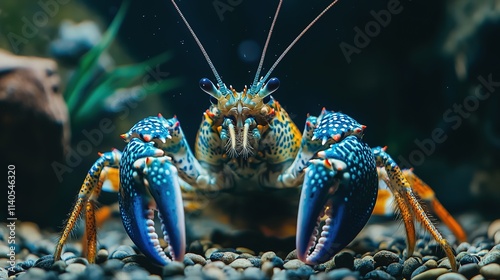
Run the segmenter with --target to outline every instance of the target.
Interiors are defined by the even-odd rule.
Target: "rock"
[[[474,263],[470,263],[468,264],[460,265],[459,269],[458,267],[458,272],[463,275],[467,278],[469,279],[478,274],[479,274],[479,270],[480,268],[478,264]]]
[[[70,264],[66,267],[66,271],[70,273],[77,274],[81,273],[82,272],[86,269],[86,266],[84,264],[78,263],[74,263]]]
[[[366,256],[361,259],[355,259],[354,262],[354,269],[355,271],[359,271],[362,276],[371,271],[374,270],[375,266],[375,262],[372,256]]]
[[[8,277],[8,273],[7,269],[6,269],[2,267],[0,267],[0,279],[7,279]]]
[[[240,258],[242,259],[237,259],[230,263],[230,266],[235,269],[245,269],[253,266],[251,262],[247,259],[246,259]]]
[[[204,251],[204,250],[203,246],[199,240],[195,240],[197,241],[194,241],[189,245],[188,252],[191,253],[199,255],[203,255]]]
[[[500,250],[491,250],[482,257],[480,262],[479,263],[480,266],[483,266],[491,263],[495,263],[500,264]]]
[[[227,279],[225,273],[220,268],[216,267],[210,267],[207,269],[203,269],[204,277],[205,275],[204,279],[210,279],[223,280]]]
[[[33,267],[17,278],[21,280],[24,279],[43,279],[46,277],[47,273],[44,269],[36,267]]]
[[[78,263],[86,265],[90,264],[89,263],[87,259],[82,257],[74,257],[76,258],[71,258],[66,261],[67,266],[68,265],[74,263]]]
[[[351,270],[355,269],[354,268],[354,256],[351,252],[347,251],[343,251],[339,253],[333,258],[335,265],[335,267],[340,268],[347,268]]]
[[[411,277],[413,280],[413,276],[414,277],[430,269],[430,268],[424,265],[421,265],[412,272]]]
[[[304,262],[301,261],[297,259],[293,259],[289,261],[285,263],[284,263],[283,267],[286,269],[298,269],[300,267],[305,265]]]
[[[438,267],[438,264],[436,260],[432,259],[429,260],[422,264],[428,268],[434,268]]]
[[[306,265],[302,265],[296,269],[286,270],[286,273],[287,279],[309,279],[309,278],[313,273],[314,275],[314,271],[310,266]]]
[[[177,275],[184,275],[184,271],[185,267],[183,263],[176,261],[172,261],[163,267],[162,272],[163,277],[169,277]]]
[[[184,274],[186,278],[193,277],[202,277],[203,274],[202,271],[203,266],[199,264],[197,264],[190,266],[186,266],[184,270]]]
[[[469,278],[467,278],[462,275],[458,273],[452,272],[448,272],[450,273],[446,273],[439,276],[436,280],[466,280]]]
[[[297,258],[297,253],[296,249],[292,251],[286,256],[285,261],[291,260],[293,259],[297,259],[298,257]]]
[[[231,263],[238,258],[238,254],[231,252],[215,252],[210,255],[210,260],[213,261],[221,261],[225,263],[225,264],[229,264]]]
[[[405,278],[410,279],[411,276],[415,269],[416,269],[421,266],[421,262],[418,258],[414,257],[411,257],[404,261],[403,266],[402,276]]]
[[[361,279],[358,271],[352,271],[346,268],[341,268],[337,269],[334,269],[327,273],[327,279],[332,280],[352,279]]]
[[[134,255],[136,254],[134,250],[131,246],[125,245],[121,245],[113,252],[112,252],[110,257],[108,258],[111,259],[117,259],[121,260],[132,255]]]
[[[398,255],[392,252],[386,250],[382,250],[378,252],[377,252],[373,257],[378,267],[379,266],[386,266],[392,263],[401,261]]]
[[[89,264],[86,268],[84,272],[85,277],[88,279],[97,280],[104,279],[104,271],[102,267],[96,264]]]
[[[68,109],[60,90],[60,79],[57,73],[57,65],[55,61],[45,58],[17,56],[0,49],[0,130],[3,136],[0,140],[0,166],[7,166],[15,162],[16,170],[22,170],[22,176],[16,176],[16,189],[21,191],[16,192],[16,200],[30,207],[17,207],[15,214],[18,220],[24,220],[37,221],[37,225],[31,225],[26,237],[30,242],[40,239],[40,233],[37,226],[50,224],[54,216],[53,210],[62,210],[58,208],[47,207],[61,204],[56,195],[45,195],[49,193],[56,193],[62,179],[54,170],[52,165],[55,161],[64,164],[64,156],[69,151],[70,133],[70,127]],[[18,223],[19,234],[24,233],[23,223]],[[30,147],[27,149],[20,149],[14,147]],[[41,182],[48,187],[40,187]]]
[[[109,256],[109,252],[105,249],[101,249],[97,252],[96,257],[96,264],[100,264],[105,262],[108,258]]]
[[[260,267],[262,262],[261,263],[261,259],[256,257],[251,257],[247,259],[247,260],[251,262],[254,267]]]
[[[187,258],[191,260],[196,264],[205,265],[207,262],[205,258],[200,255],[192,253],[186,253],[185,256],[185,258]]]
[[[398,279],[402,278],[403,268],[403,264],[394,262],[394,263],[389,264],[386,269],[386,272],[397,279]]]
[[[262,263],[261,268],[262,271],[267,278],[271,278],[273,276],[273,272],[274,266],[271,261],[266,261]]]
[[[51,265],[51,270],[55,271],[59,273],[64,273],[62,272],[66,271],[67,264],[62,260],[57,260],[59,261],[54,262],[52,266]]]
[[[269,261],[275,257],[276,257],[276,253],[271,251],[269,251],[264,253],[263,253],[261,257],[261,262],[263,263],[267,261]]]
[[[264,279],[265,277],[264,273],[258,268],[256,267],[249,267],[243,271],[243,278],[249,280],[257,280]]]
[[[464,242],[460,243],[457,247],[456,252],[458,253],[463,252],[467,252],[470,248],[471,247],[470,243],[466,242]]]
[[[442,268],[435,268],[431,269],[428,269],[414,276],[413,274],[411,280],[432,280],[436,279],[441,275],[447,273],[448,273],[448,269]]]
[[[476,256],[466,253],[464,255],[460,257],[459,261],[460,265],[472,264],[472,263],[476,264],[479,263],[479,260]]]
[[[396,278],[392,276],[388,273],[384,271],[380,270],[377,269],[367,273],[364,277],[364,279],[381,280],[396,280]]]
[[[113,274],[117,271],[121,270],[123,268],[124,264],[123,262],[117,259],[109,259],[109,260],[105,262],[102,266],[106,274]]]
[[[500,264],[496,263],[490,263],[486,265],[485,265],[480,268],[480,274],[486,278],[489,279],[500,279]]]
[[[54,263],[54,257],[51,255],[47,255],[42,257],[35,262],[34,267],[41,268],[47,270],[49,270],[52,266]]]
[[[77,23],[67,20],[65,20],[60,24],[58,37],[50,43],[50,51],[51,55],[65,63],[71,65],[75,65],[81,57],[99,42],[101,38],[101,32],[98,26],[95,22],[86,20],[82,22]]]
[[[273,263],[274,267],[283,268],[284,262],[280,257],[276,256],[274,257],[270,260]]]

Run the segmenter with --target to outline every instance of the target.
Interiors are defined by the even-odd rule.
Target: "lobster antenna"
[[[266,81],[269,77],[272,72],[283,58],[289,51],[297,42],[325,13],[333,6],[339,1],[335,0],[330,4],[313,20],[305,27],[303,31],[299,33],[299,34],[289,45],[278,58],[275,63],[271,66],[269,70],[262,80],[262,81]]]
[[[263,64],[264,60],[272,33],[282,4],[282,0],[280,0],[277,7],[274,17],[269,30],[268,34],[262,53],[258,67],[256,73],[254,80],[252,84],[252,88],[253,88],[258,85],[259,80],[259,76],[262,69]],[[258,90],[257,88],[256,91]]]
[[[175,0],[171,0],[172,3],[180,16],[189,30],[204,56],[216,79],[219,86],[224,92],[228,90],[227,89],[211,60],[208,54],[200,41],[192,28],[178,6],[175,2]]]

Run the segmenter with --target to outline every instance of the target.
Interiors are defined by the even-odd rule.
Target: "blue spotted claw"
[[[164,151],[155,147],[155,142],[144,142],[138,138],[131,138],[122,155],[120,175],[121,186],[119,196],[120,210],[124,226],[129,236],[141,252],[158,264],[165,265],[172,260],[183,261],[185,249],[185,235],[184,214],[180,187],[177,177],[177,170],[170,161],[169,157],[164,156]],[[154,213],[156,209],[162,225],[163,237],[168,245],[165,252],[160,245],[159,237],[156,232],[154,224]]]
[[[317,139],[322,141],[322,145],[329,144],[337,143],[346,137],[350,135],[355,135],[361,137],[366,126],[360,124],[355,120],[347,115],[337,112],[329,111],[324,108],[321,113],[316,122],[316,127],[314,130],[312,138],[313,141]]]
[[[377,174],[374,155],[369,147],[359,139],[358,135],[348,135],[343,141],[333,144],[327,149],[318,153],[318,158],[310,160],[310,164],[305,170],[305,175],[300,199],[297,226],[297,233],[296,242],[298,258],[308,264],[317,264],[325,262],[349,244],[364,226],[371,214],[376,200],[378,188]]]

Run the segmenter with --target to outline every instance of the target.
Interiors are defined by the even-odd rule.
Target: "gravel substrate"
[[[152,279],[320,279],[436,279],[440,280],[481,279],[500,279],[500,220],[489,222],[480,222],[476,216],[469,215],[460,220],[476,219],[467,223],[466,230],[469,234],[469,243],[465,242],[454,246],[458,264],[458,272],[451,272],[449,262],[435,241],[431,240],[428,234],[422,234],[422,238],[417,241],[416,252],[412,257],[404,258],[406,252],[401,223],[370,224],[366,228],[350,246],[336,255],[331,261],[315,266],[309,266],[297,259],[294,250],[285,256],[272,251],[262,252],[255,252],[247,248],[223,248],[210,242],[195,241],[190,244],[183,262],[175,262],[163,267],[152,264],[147,258],[137,252],[135,247],[124,233],[119,221],[109,222],[99,233],[99,249],[96,264],[89,264],[87,260],[81,256],[82,249],[76,237],[66,247],[61,260],[54,262],[52,255],[57,239],[57,234],[40,230],[35,223],[17,222],[15,230],[15,266],[11,267],[9,258],[11,253],[9,239],[10,231],[6,224],[0,224],[0,279]]]

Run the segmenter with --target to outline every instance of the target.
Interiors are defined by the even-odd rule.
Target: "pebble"
[[[359,271],[362,276],[363,274],[363,276],[374,269],[375,267],[375,262],[372,256],[366,256],[361,259],[355,259],[354,264],[354,269],[355,271]]]
[[[205,277],[203,278],[210,279],[222,280],[226,279],[226,276],[224,272],[220,269],[216,267],[211,267],[207,269],[205,269],[203,270],[204,274]]]
[[[184,271],[185,267],[183,263],[177,261],[173,261],[167,264],[168,265],[163,266],[162,273],[163,277],[169,277],[179,275],[184,275]]]
[[[212,261],[221,261],[225,263],[225,264],[229,264],[231,263],[238,258],[238,254],[231,252],[215,252],[211,254],[209,258]]]
[[[87,267],[83,264],[79,263],[71,263],[73,264],[69,264],[66,268],[66,271],[70,273],[75,273],[77,274],[83,272],[86,268]]]
[[[458,272],[463,275],[467,278],[469,279],[478,274],[480,269],[479,265],[475,263],[470,263],[468,264],[460,265],[459,269],[458,267]]]
[[[298,257],[297,258],[297,253],[296,249],[292,251],[286,256],[285,261],[288,261],[293,259],[297,259]]]
[[[436,279],[441,275],[448,272],[448,269],[442,268],[435,268],[431,269],[428,269],[416,275],[412,275],[411,279],[414,280],[432,280]]]
[[[245,269],[243,273],[243,278],[246,280],[257,280],[264,279],[265,277],[264,273],[258,268],[256,267],[250,267],[246,269]]]
[[[496,263],[491,263],[486,265],[485,265],[480,268],[480,274],[486,278],[489,279],[500,279],[500,264]]]
[[[96,263],[99,264],[103,263],[104,262],[108,259],[109,255],[109,252],[105,249],[101,249],[97,252],[96,259]]]
[[[500,264],[500,250],[491,250],[482,257],[480,262],[479,263],[480,266],[486,265],[491,263],[495,263]]]
[[[187,277],[202,277],[203,275],[202,270],[203,266],[199,264],[197,264],[190,266],[186,266],[184,270],[184,275]]]
[[[261,257],[261,262],[263,263],[267,261],[271,261],[275,256],[276,258],[276,253],[271,251],[269,251],[264,253],[263,253]]]
[[[253,265],[248,259],[240,258],[241,259],[237,259],[230,263],[230,266],[235,269],[242,269],[242,270],[253,266]]]
[[[262,263],[261,268],[262,271],[267,278],[271,278],[273,275],[274,266],[271,261],[266,261]]]
[[[448,272],[450,273],[445,273],[439,276],[436,280],[466,280],[469,278],[467,278],[462,275],[458,273],[452,272]]]
[[[353,271],[349,269],[345,268],[340,268],[338,269],[334,269],[331,271],[327,273],[327,279],[332,280],[352,279],[360,279],[360,276],[358,271]]]
[[[402,278],[403,268],[403,264],[395,262],[390,264],[389,264],[386,269],[386,272],[392,276],[398,279]]]
[[[186,253],[185,256],[185,258],[189,259],[195,263],[196,264],[205,265],[207,262],[205,258],[200,255],[192,253]]]
[[[381,280],[396,280],[396,278],[395,278],[388,273],[384,271],[376,269],[368,273],[364,276],[364,279]]]
[[[418,258],[414,257],[411,257],[404,261],[403,265],[402,276],[407,279],[410,279],[411,276],[415,269],[416,269],[421,266],[421,262]]]
[[[283,267],[286,269],[298,269],[300,267],[304,266],[304,262],[301,261],[297,259],[292,259],[285,263],[284,263]]]
[[[159,280],[163,278],[174,279],[269,279],[273,280],[288,279],[332,280],[339,279],[410,279],[413,275],[413,279],[461,280],[468,279],[500,279],[500,246],[494,236],[500,233],[495,224],[490,224],[489,229],[486,225],[468,241],[453,246],[457,253],[458,272],[451,272],[449,261],[446,257],[441,257],[440,247],[430,237],[418,238],[414,256],[402,261],[406,244],[404,238],[392,237],[373,239],[364,237],[340,252],[327,262],[315,266],[307,265],[298,259],[295,250],[288,253],[281,251],[265,251],[258,253],[249,247],[226,248],[210,242],[196,241],[191,244],[182,262],[173,262],[166,266],[158,266],[137,251],[135,246],[128,240],[110,240],[109,236],[123,236],[123,233],[104,233],[107,244],[100,243],[96,258],[96,264],[89,264],[85,258],[80,257],[82,249],[79,241],[67,244],[61,260],[56,263],[51,255],[56,237],[47,238],[44,231],[39,242],[24,244],[22,239],[16,246],[17,262],[13,272],[7,271],[8,260],[2,255],[8,253],[5,240],[0,238],[0,279],[8,278],[9,273],[12,279],[61,279],[65,280],[90,279],[94,280],[109,279],[136,279]],[[359,251],[363,244],[372,244],[377,247],[369,251]],[[486,230],[494,231],[487,236]],[[32,224],[25,228],[33,228]]]
[[[302,265],[296,269],[292,269],[286,270],[286,273],[287,279],[309,279],[309,278],[313,273],[314,275],[314,271],[312,267],[306,265]]]
[[[390,251],[385,250],[381,250],[374,255],[373,258],[378,266],[386,266],[392,263],[401,261],[398,255]]]
[[[121,245],[113,252],[112,252],[109,258],[112,259],[118,259],[120,260],[132,255],[136,254],[132,247],[127,245]]]
[[[354,254],[353,254],[350,252],[346,251],[342,251],[333,258],[335,266],[335,267],[340,268],[347,268],[353,270],[354,268]]]

